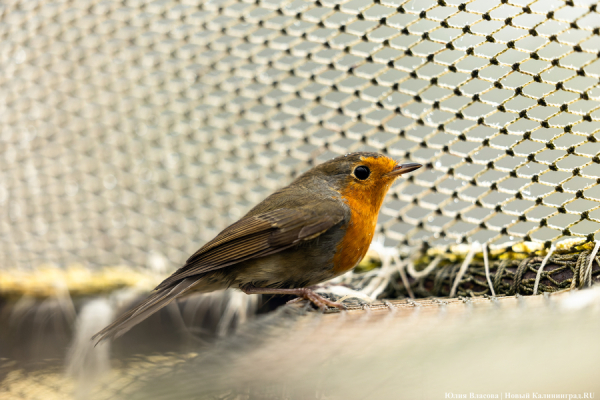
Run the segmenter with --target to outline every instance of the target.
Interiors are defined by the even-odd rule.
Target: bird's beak
[[[387,174],[386,175],[390,177],[396,177],[406,173],[411,172],[422,167],[422,164],[416,163],[407,163],[405,164],[396,165],[392,171]]]

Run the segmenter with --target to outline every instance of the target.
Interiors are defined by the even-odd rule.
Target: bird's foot
[[[320,309],[320,310],[325,311],[330,307],[337,308],[341,310],[347,310],[347,308],[344,304],[332,301],[318,294],[312,290],[308,288],[302,288],[300,293],[296,293],[299,297],[286,303],[291,304],[298,302],[302,300],[308,300]]]
[[[290,301],[294,303],[303,299],[310,301],[320,309],[324,311],[329,307],[334,307],[343,310],[347,309],[345,305],[329,300],[318,294],[309,288],[295,288],[291,289],[285,288],[258,288],[251,285],[245,285],[240,289],[247,294],[271,294],[294,295],[298,296],[298,299]]]

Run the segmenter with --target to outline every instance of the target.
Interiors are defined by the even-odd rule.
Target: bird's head
[[[395,180],[401,175],[419,169],[422,165],[417,163],[408,163],[400,164],[393,159],[382,154],[369,152],[357,152],[338,157],[316,166],[310,173],[326,181],[330,187],[337,191],[344,197],[370,204],[378,210],[387,192]]]

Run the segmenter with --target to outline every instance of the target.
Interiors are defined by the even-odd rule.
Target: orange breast
[[[333,270],[336,274],[340,274],[353,268],[361,261],[367,252],[374,235],[378,214],[385,196],[396,177],[387,175],[398,164],[393,159],[386,157],[361,158],[361,164],[369,166],[371,173],[371,178],[363,181],[349,180],[340,194],[351,210],[351,217],[343,239],[338,245],[333,260]]]
[[[355,196],[343,196],[351,210],[351,217],[343,239],[338,245],[333,259],[334,273],[339,274],[346,272],[356,266],[363,258],[367,252],[373,237],[377,221],[378,207],[374,211],[370,204],[364,204],[359,196],[358,200]]]

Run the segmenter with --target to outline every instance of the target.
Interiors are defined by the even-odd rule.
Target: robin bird
[[[379,211],[385,196],[392,184],[400,175],[417,169],[423,166],[416,163],[398,164],[395,160],[377,153],[360,152],[338,157],[317,166],[300,176],[289,185],[273,193],[252,209],[241,219],[225,229],[191,256],[183,266],[157,286],[143,302],[122,315],[92,338],[100,340],[119,336],[175,299],[191,292],[207,292],[228,288],[238,288],[248,294],[276,294],[295,295],[310,301],[320,308],[334,307],[345,308],[342,304],[333,302],[313,292],[310,287],[344,273],[356,266],[366,254],[373,237]]]

